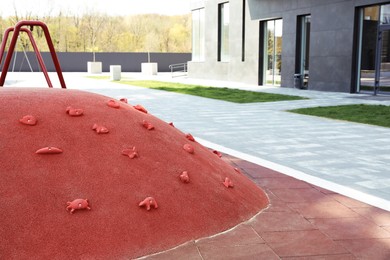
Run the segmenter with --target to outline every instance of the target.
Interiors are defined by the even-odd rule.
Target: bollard
[[[110,80],[115,81],[120,81],[121,79],[121,65],[110,65]]]

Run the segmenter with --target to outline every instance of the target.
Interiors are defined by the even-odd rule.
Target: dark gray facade
[[[389,1],[361,0],[234,0],[227,1],[215,0],[193,2],[192,9],[205,8],[206,30],[205,40],[206,44],[206,53],[204,62],[190,62],[189,67],[189,75],[193,77],[230,80],[253,84],[265,85],[262,75],[262,67],[263,63],[261,26],[262,22],[275,19],[282,19],[283,25],[283,38],[281,51],[280,86],[285,87],[294,87],[294,76],[297,72],[298,47],[297,43],[298,25],[299,17],[309,15],[311,20],[310,33],[310,51],[309,55],[310,65],[308,84],[307,88],[311,90],[346,92],[356,92],[357,72],[357,17],[359,8],[372,5],[389,3]],[[231,58],[229,62],[217,62],[216,56],[217,49],[218,3],[230,2],[230,52]],[[245,60],[241,60],[242,52],[242,29],[243,15],[242,8],[246,8],[245,27]]]
[[[102,62],[102,68],[103,72],[110,72],[110,65],[121,65],[122,72],[141,72],[141,64],[148,61],[148,53],[96,53],[96,61]],[[92,61],[93,57],[92,53],[60,52],[57,54],[61,67],[64,72],[87,72],[87,62]],[[159,72],[170,72],[169,65],[180,63],[185,63],[191,60],[191,53],[150,53],[151,62],[157,62]],[[12,70],[15,58],[16,56],[14,71],[30,71],[30,68],[26,58],[23,52],[19,52],[15,55],[14,53],[9,70]],[[49,72],[50,71],[56,71],[49,52],[42,52],[42,57]],[[41,71],[34,52],[27,52],[26,54],[33,70],[34,71]],[[3,58],[4,63],[5,58]]]

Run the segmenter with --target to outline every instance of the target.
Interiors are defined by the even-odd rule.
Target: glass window
[[[192,13],[192,31],[193,29],[192,36],[192,61],[204,61],[205,53],[205,10],[206,9],[202,8],[201,9],[193,10]]]
[[[246,15],[246,0],[243,0],[242,5],[242,38],[241,42],[242,46],[241,55],[241,61],[244,62],[245,60],[245,39],[246,41],[245,35],[245,31],[246,23],[245,25]]]
[[[357,55],[357,84],[356,92],[370,92],[375,95],[378,93],[390,93],[390,4],[386,4],[384,5],[379,5],[359,8],[359,17],[357,26],[358,30]]]
[[[225,62],[229,61],[230,57],[229,56],[229,4],[228,2],[226,3],[219,4],[219,20],[218,27],[219,25],[218,32],[219,32],[218,37],[218,61],[222,61]]]
[[[281,61],[282,47],[282,19],[278,19],[276,20],[265,21],[265,34],[264,40],[265,62],[264,66],[265,72],[265,84],[270,85],[281,85],[281,67],[282,59]]]
[[[386,23],[386,25],[390,24],[390,4],[386,4],[388,5],[383,5],[381,6],[380,19],[381,24],[385,25]]]
[[[361,9],[362,13],[359,24],[360,28],[359,45],[359,58],[358,56],[359,69],[358,73],[359,77],[357,92],[366,91],[373,91],[375,83],[375,59],[377,44],[378,23],[380,6],[372,6]]]
[[[301,75],[303,81],[302,80],[301,85],[303,83],[302,88],[308,88],[309,73],[310,39],[311,15],[304,15],[302,16],[298,16],[297,40],[297,45],[298,47],[296,55],[296,62],[297,60],[296,69],[296,73]]]

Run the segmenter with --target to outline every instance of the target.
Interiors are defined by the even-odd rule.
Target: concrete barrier
[[[121,79],[121,65],[110,65],[110,80],[115,81],[120,81]]]

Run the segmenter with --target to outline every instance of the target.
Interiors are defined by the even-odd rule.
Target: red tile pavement
[[[319,230],[303,230],[301,231],[273,232],[266,232],[261,234],[265,240],[268,245],[275,251],[277,255],[281,257],[296,256],[308,256],[342,254],[348,253],[349,252],[340,245],[337,245],[334,241],[325,235]]]
[[[189,242],[176,248],[156,255],[145,257],[147,259],[288,259],[307,259],[314,260],[319,259],[336,260],[351,259],[367,259],[371,260],[390,259],[390,212],[365,204],[361,202],[293,178],[260,166],[224,154],[223,159],[238,168],[266,192],[270,200],[270,206],[252,219],[239,225],[233,229],[218,235]]]

